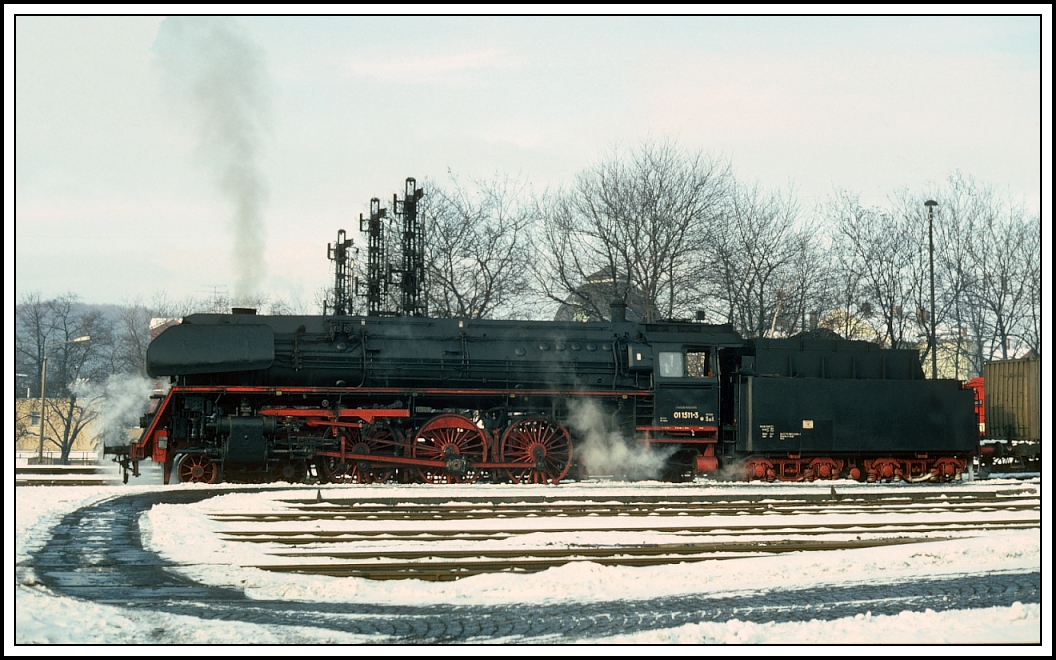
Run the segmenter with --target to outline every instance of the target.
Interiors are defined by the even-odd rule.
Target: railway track
[[[322,565],[303,564],[259,566],[268,571],[320,574],[337,577],[359,577],[378,580],[415,578],[433,581],[455,580],[483,573],[527,573],[536,572],[578,561],[589,561],[603,565],[640,567],[759,556],[760,554],[860,548],[917,543],[934,539],[902,539],[830,543],[789,541],[706,544],[665,544],[657,546],[626,546],[606,548],[578,548],[493,551],[447,551],[348,553],[327,553],[327,557],[356,560]],[[314,558],[320,555],[303,553]]]
[[[387,579],[453,580],[483,573],[531,573],[582,560],[612,566],[652,566],[811,551],[832,551],[940,541],[986,531],[1040,528],[1040,496],[1035,488],[1013,488],[987,492],[924,491],[904,494],[850,493],[809,494],[603,497],[581,502],[557,497],[506,497],[326,498],[278,500],[283,510],[262,512],[214,511],[208,517],[224,527],[218,534],[223,541],[261,545],[269,560],[256,566],[266,571]]]
[[[1018,489],[1002,496],[933,496],[874,498],[859,496],[845,499],[821,498],[807,501],[801,497],[778,498],[770,497],[756,501],[725,502],[702,499],[682,502],[669,499],[654,502],[609,500],[602,502],[525,502],[522,497],[516,501],[496,502],[494,498],[472,502],[416,503],[405,500],[334,503],[330,500],[315,503],[290,500],[291,510],[283,512],[215,514],[213,519],[229,521],[327,520],[400,521],[503,519],[542,517],[642,517],[758,515],[801,515],[805,513],[840,513],[847,514],[874,513],[880,508],[886,513],[903,513],[1040,510],[1038,498],[1014,499]]]
[[[121,483],[121,476],[117,469],[102,465],[42,465],[24,466],[18,465],[15,469],[15,487],[30,486],[92,486],[115,485]]]

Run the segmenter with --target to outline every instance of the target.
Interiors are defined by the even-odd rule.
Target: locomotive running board
[[[636,427],[636,431],[645,433],[645,437],[636,437],[636,442],[642,444],[714,444],[718,442],[718,426],[714,425],[704,426],[642,426]],[[651,433],[661,433],[666,434],[661,436],[652,436]],[[689,436],[671,434],[689,433]]]

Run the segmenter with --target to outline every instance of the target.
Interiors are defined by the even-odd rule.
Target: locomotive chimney
[[[617,300],[613,300],[610,304],[611,321],[615,323],[626,321],[626,312],[627,306],[625,302]]]

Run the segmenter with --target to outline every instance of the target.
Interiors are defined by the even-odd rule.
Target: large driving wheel
[[[418,469],[420,479],[427,483],[471,483],[479,478],[480,471],[471,467],[472,463],[485,462],[487,449],[486,439],[481,429],[471,420],[465,416],[454,414],[442,414],[429,420],[417,433],[412,448],[413,458],[445,462],[445,467],[422,467]]]
[[[532,466],[511,469],[507,472],[514,483],[556,484],[568,474],[572,460],[572,446],[569,433],[561,424],[545,418],[528,418],[516,422],[506,429],[501,439],[501,463],[526,463]]]
[[[180,482],[191,482],[213,484],[219,482],[220,472],[220,464],[201,454],[187,454],[182,457],[178,464],[177,469],[178,478]]]
[[[397,456],[401,454],[404,445],[402,435],[398,430],[384,423],[376,423],[361,430],[352,428],[341,430],[345,435],[345,452],[349,454],[377,456],[381,462],[388,456]],[[349,459],[342,464],[337,456],[325,456],[320,459],[321,472],[327,480],[333,483],[353,483],[360,484],[383,483],[391,479],[396,471],[391,467],[386,467],[370,460],[355,460]]]

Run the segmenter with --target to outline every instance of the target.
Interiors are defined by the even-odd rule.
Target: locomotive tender
[[[631,450],[663,459],[663,478],[680,479],[706,473],[766,480],[860,479],[958,479],[978,446],[972,391],[951,380],[925,380],[917,352],[834,338],[743,339],[728,325],[681,322],[636,323],[625,321],[615,308],[612,322],[540,322],[372,316],[264,316],[238,308],[231,314],[193,314],[161,334],[148,346],[147,367],[150,377],[168,377],[172,386],[144,420],[141,440],[127,447],[111,448],[126,468],[148,458],[165,465],[166,484],[173,465],[179,481],[298,481],[466,483],[478,480],[554,484],[570,476],[580,478],[594,470],[584,451],[593,433],[579,419],[585,407],[594,411],[606,438],[618,438]]]

